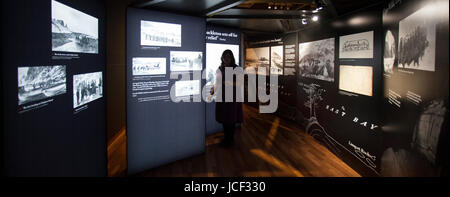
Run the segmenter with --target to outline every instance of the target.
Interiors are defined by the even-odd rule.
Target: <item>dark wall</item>
[[[105,100],[106,92],[103,88],[103,97],[88,103],[74,110],[73,75],[95,72],[103,72],[103,80],[102,84],[106,84],[105,75],[105,40],[106,36],[105,27],[105,12],[104,1],[75,1],[60,0],[59,2],[92,16],[98,18],[98,54],[57,52],[65,57],[63,58],[52,51],[51,0],[41,0],[37,1],[2,1],[2,17],[2,30],[2,57],[2,61],[3,105],[4,124],[3,129],[3,158],[4,162],[3,173],[7,176],[106,176],[106,157]],[[66,85],[65,93],[41,99],[25,104],[18,104],[18,67],[56,66],[54,65],[65,65]],[[47,94],[51,90],[38,95]],[[71,55],[76,58],[66,58]]]
[[[155,88],[147,91],[167,91],[180,79],[170,79],[170,70],[171,62],[170,51],[198,51],[203,53],[202,65],[204,69],[205,63],[204,59],[205,49],[206,21],[202,18],[132,8],[128,8],[127,13],[127,140],[128,174],[132,174],[197,154],[202,153],[205,149],[205,102],[184,102],[176,103],[167,98],[168,92],[153,93],[133,96],[137,91],[133,90],[133,84],[141,82],[167,82],[168,86]],[[182,24],[181,47],[142,47],[140,38],[141,20],[177,24]],[[166,58],[166,74],[152,76],[136,77],[132,76],[132,61],[133,57],[153,57]],[[147,101],[141,99],[155,98],[157,95],[165,98]],[[194,73],[186,72],[192,79]],[[201,95],[188,96],[196,97]]]
[[[107,13],[106,11],[107,23],[106,27],[108,33],[106,41],[107,46],[106,53],[106,65],[107,73],[106,78],[109,79],[105,87],[108,92],[107,103],[107,123],[106,127],[108,140],[112,139],[116,134],[126,127],[126,110],[125,94],[126,90],[125,88],[126,68],[125,64],[126,60],[126,10],[129,4],[133,2],[133,0],[123,0],[119,1],[113,0],[107,0],[106,3]]]
[[[334,82],[331,82],[298,76],[297,86],[298,100],[297,106],[299,113],[297,119],[305,127],[305,131],[313,136],[362,175],[367,176],[379,176],[379,170],[381,151],[380,143],[382,143],[380,127],[380,98],[382,94],[382,61],[381,57],[382,49],[382,31],[381,6],[375,6],[340,18],[305,29],[299,32],[299,43],[302,43],[331,38],[335,39],[334,53],[335,57],[334,74]],[[349,94],[339,90],[339,71],[340,65],[369,66],[373,68],[373,96],[367,96],[356,94]],[[360,32],[374,31],[373,59],[339,59],[339,37]],[[317,93],[314,102],[310,93]],[[312,100],[315,106],[308,105]],[[369,154],[360,154],[364,152]]]
[[[384,61],[385,65],[383,107],[384,111],[383,140],[383,150],[381,168],[382,176],[448,176],[448,99],[449,71],[448,50],[449,36],[448,1],[435,1],[421,0],[419,1],[391,1],[385,6],[383,18],[385,45]],[[395,44],[391,46],[392,38],[395,40]],[[393,55],[389,53],[394,46]],[[421,55],[420,50],[426,51]],[[426,32],[419,30],[425,28]],[[412,43],[412,47],[406,43]],[[410,65],[407,61],[412,61]]]

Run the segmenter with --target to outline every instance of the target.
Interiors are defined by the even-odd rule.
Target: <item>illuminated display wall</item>
[[[126,62],[127,78],[127,150],[128,174],[135,174],[148,169],[201,153],[205,150],[205,102],[192,102],[195,99],[200,99],[204,81],[199,79],[193,79],[194,73],[200,73],[205,67],[205,49],[206,23],[204,19],[195,17],[131,8],[127,9],[127,58]],[[171,99],[171,90],[176,100],[187,99],[191,102],[176,102]],[[181,78],[186,75],[189,79]]]

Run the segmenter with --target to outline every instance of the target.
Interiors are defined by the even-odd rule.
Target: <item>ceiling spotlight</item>
[[[319,11],[316,9],[311,12],[313,13],[317,13]]]
[[[324,7],[320,6],[316,9],[318,10],[322,10],[323,8]]]
[[[277,9],[277,6],[274,6],[274,9]]]
[[[269,4],[268,9],[271,9],[271,6]]]
[[[314,21],[318,21],[319,17],[316,15],[312,17],[313,22]]]
[[[302,20],[302,24],[305,25],[307,24],[307,21],[304,17]]]

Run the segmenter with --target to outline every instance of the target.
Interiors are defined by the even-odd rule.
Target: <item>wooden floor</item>
[[[244,122],[241,128],[238,128],[235,135],[235,143],[232,147],[226,148],[221,147],[218,143],[223,136],[223,132],[210,136],[206,138],[206,153],[195,156],[163,166],[152,169],[136,175],[142,177],[357,177],[361,176],[334,155],[310,136],[303,132],[295,123],[283,120],[273,115],[267,114],[259,114],[256,108],[244,106]],[[110,159],[108,167],[110,176],[123,176],[126,169],[126,160],[125,155],[126,139],[126,135],[119,135],[108,148],[108,158]]]

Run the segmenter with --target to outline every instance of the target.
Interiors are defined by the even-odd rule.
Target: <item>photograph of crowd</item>
[[[299,48],[299,65],[298,74],[302,77],[312,78],[332,82],[334,82],[335,49],[335,38],[331,38],[317,41],[304,43],[300,43]]]
[[[95,73],[91,73],[76,75],[73,76],[73,90],[74,108],[81,106],[100,98],[103,97],[103,87],[102,72],[93,72]]]

